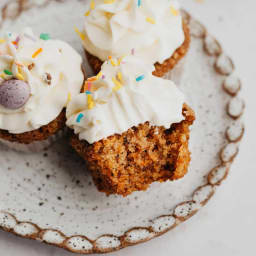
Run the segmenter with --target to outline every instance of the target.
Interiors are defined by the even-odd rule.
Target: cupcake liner
[[[61,130],[55,134],[48,137],[48,139],[41,141],[36,141],[29,144],[22,144],[22,143],[7,141],[9,140],[0,139],[0,143],[1,143],[11,149],[19,152],[28,153],[37,153],[46,149],[52,145],[55,142],[61,138],[67,133],[67,129],[66,128],[63,130]]]

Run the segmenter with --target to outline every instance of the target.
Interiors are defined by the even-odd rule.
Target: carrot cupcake
[[[68,100],[79,93],[83,84],[84,78],[81,66],[82,62],[81,56],[65,42],[55,40],[51,40],[49,34],[41,34],[40,38],[36,37],[30,29],[25,29],[22,33],[18,34],[14,33],[7,33],[6,36],[0,39],[0,141],[13,149],[20,151],[38,151],[48,146],[60,136],[64,131],[66,119],[65,114],[65,110]]]
[[[185,55],[189,47],[190,41],[189,29],[183,20],[179,9],[179,5],[176,0],[164,1],[140,0],[125,0],[121,1],[109,0],[88,0],[86,4],[85,23],[83,32],[77,31],[81,38],[90,64],[95,72],[98,73],[103,62],[107,60],[109,55],[117,58],[124,55],[133,54],[156,66],[152,74],[160,77],[175,66],[178,61]]]
[[[88,168],[91,172],[97,188],[107,194],[118,194],[126,196],[134,191],[146,190],[152,182],[159,181],[174,180],[182,178],[187,172],[190,159],[190,153],[188,148],[189,134],[189,127],[193,122],[195,118],[194,112],[185,102],[184,96],[178,89],[173,82],[153,76],[154,66],[143,62],[133,56],[128,56],[123,59],[112,59],[104,63],[101,71],[97,76],[90,79],[85,83],[84,93],[74,97],[68,105],[67,110],[67,126],[71,128],[74,134],[71,139],[71,145],[81,156],[86,161]]]

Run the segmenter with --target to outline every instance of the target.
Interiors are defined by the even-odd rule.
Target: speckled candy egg
[[[21,80],[12,79],[10,80],[4,81],[0,86],[0,105],[1,105],[8,109],[15,110],[20,108],[25,105],[29,98],[30,94],[30,86],[25,82]]]

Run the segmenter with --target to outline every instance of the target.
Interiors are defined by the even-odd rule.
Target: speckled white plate
[[[240,81],[234,73],[234,66],[231,60],[223,53],[220,45],[213,37],[209,35],[203,26],[184,12],[184,17],[190,25],[192,38],[191,48],[186,59],[180,87],[186,94],[189,102],[196,112],[197,119],[192,129],[190,147],[192,154],[192,160],[189,172],[184,179],[174,182],[154,183],[147,192],[137,192],[126,198],[115,196],[106,197],[104,193],[99,193],[93,185],[90,175],[85,169],[83,161],[76,155],[68,145],[65,139],[54,145],[50,150],[37,154],[26,154],[16,153],[0,145],[0,228],[23,237],[35,239],[79,253],[108,252],[149,240],[160,235],[186,220],[199,210],[209,200],[228,173],[231,164],[238,151],[239,142],[243,135],[244,129],[241,119],[244,108],[244,102],[237,96],[241,86]],[[66,40],[82,53],[80,42],[74,31],[74,25],[82,25],[83,9],[83,1],[17,0],[9,1],[8,5],[2,6],[1,30],[16,31],[26,25],[31,26],[36,33],[47,32],[55,38],[60,38]]]

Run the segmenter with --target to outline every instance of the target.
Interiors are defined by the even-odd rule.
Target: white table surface
[[[255,156],[256,140],[255,130],[256,122],[256,83],[255,79],[256,67],[256,1],[252,0],[182,0],[183,6],[204,23],[210,32],[218,38],[224,47],[226,53],[232,57],[243,82],[243,96],[246,100],[247,107],[245,116],[246,128],[246,134],[241,147],[240,153],[233,166],[229,177],[219,189],[213,199],[196,215],[191,219],[165,235],[143,244],[108,255],[119,256],[130,256],[153,255],[163,256],[167,255],[192,256],[206,255],[211,256],[222,255],[229,256],[256,255],[255,249],[256,209],[256,172],[253,160]],[[33,241],[18,238],[10,234],[0,231],[0,255],[7,256],[67,256],[72,254],[56,248]]]

